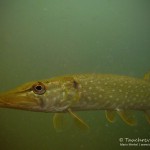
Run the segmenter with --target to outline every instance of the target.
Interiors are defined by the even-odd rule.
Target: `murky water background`
[[[109,0],[57,0],[53,1],[47,0],[43,1],[39,0],[8,0],[2,1],[0,1],[0,82],[1,86],[0,91],[7,90],[25,82],[35,80],[48,78],[60,75],[78,73],[106,73],[123,74],[133,76],[142,77],[144,73],[150,70],[150,0],[128,0],[124,1],[116,0],[113,1]],[[98,150],[123,149],[120,145],[119,138],[150,138],[150,127],[144,118],[142,113],[134,112],[138,122],[137,126],[131,127],[124,124],[117,116],[116,123],[110,124],[105,118],[103,111],[87,112],[79,112],[78,114],[87,121],[91,128],[89,132],[85,133],[77,130],[71,122],[71,118],[67,115],[67,119],[69,123],[64,132],[58,133],[53,129],[51,113],[41,113],[4,109],[0,108],[0,150],[49,150],[77,150]],[[147,146],[141,148],[143,149],[149,149],[150,147]],[[134,148],[128,145],[129,150]],[[136,147],[136,149],[141,149],[140,147]]]

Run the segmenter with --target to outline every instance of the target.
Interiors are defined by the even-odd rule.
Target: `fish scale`
[[[150,85],[147,81],[139,79],[124,76],[110,75],[98,75],[92,74],[94,75],[77,76],[73,76],[74,78],[80,85],[79,91],[81,94],[80,100],[76,107],[76,109],[82,110],[83,109],[111,109],[115,110],[120,109],[137,109],[141,110],[150,109]],[[94,102],[96,104],[98,104],[93,106]],[[83,103],[84,107],[81,107]]]

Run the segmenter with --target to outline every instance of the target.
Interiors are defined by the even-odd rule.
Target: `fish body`
[[[150,83],[148,79],[148,74],[145,79],[142,79],[125,76],[116,75],[108,74],[80,74],[76,75],[71,75],[53,78],[48,80],[43,80],[34,82],[30,82],[23,85],[13,90],[7,92],[0,95],[0,107],[12,108],[28,110],[32,111],[49,112],[59,113],[62,112],[69,112],[76,119],[78,118],[80,123],[85,123],[75,115],[72,111],[97,110],[106,110],[106,116],[109,121],[113,121],[114,116],[112,111],[117,111],[121,117],[127,121],[127,123],[132,124],[131,120],[128,117],[126,113],[127,110],[141,110],[145,112],[147,117],[148,122],[150,120],[149,116],[150,104]],[[54,118],[55,121],[59,119],[58,114]]]
[[[77,103],[73,106],[72,105],[72,109],[79,110],[92,110],[96,109],[111,110],[117,110],[121,109],[130,110],[146,110],[150,109],[150,83],[144,80],[125,76],[111,75],[94,74],[92,75],[81,75],[73,76],[73,77],[77,83],[79,83],[78,87],[79,97],[80,97]]]

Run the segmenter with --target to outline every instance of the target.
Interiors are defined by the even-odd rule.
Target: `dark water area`
[[[145,73],[150,70],[150,0],[128,0],[124,1],[114,0],[115,1],[107,0],[85,0],[57,0],[53,1],[29,0],[6,0],[0,2],[0,82],[1,86],[0,91],[4,91],[29,81],[50,78],[54,76],[59,76],[67,74],[82,73],[111,73],[138,77],[142,78]],[[90,150],[133,149],[146,150],[150,149],[150,126],[146,121],[142,112],[135,111],[135,116],[138,122],[136,126],[128,126],[117,116],[115,123],[110,123],[106,120],[104,111],[96,111],[76,112],[90,125],[90,130],[86,132],[79,131],[72,122],[71,117],[66,113],[66,117],[68,124],[63,132],[56,132],[53,127],[53,123],[52,119],[53,113],[45,113],[33,112],[0,108],[0,149],[3,150],[54,150]],[[139,145],[129,145],[133,140],[148,139],[147,145],[141,145],[142,141],[134,142]],[[128,144],[128,145],[121,145],[121,143]],[[130,143],[127,139],[131,139]]]

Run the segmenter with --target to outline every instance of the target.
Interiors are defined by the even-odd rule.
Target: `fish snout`
[[[25,94],[27,93],[5,93],[7,94],[0,95],[0,107],[12,108],[19,109],[30,110],[35,111],[39,111],[40,107],[40,105],[38,99],[39,98],[34,97],[36,96]]]

